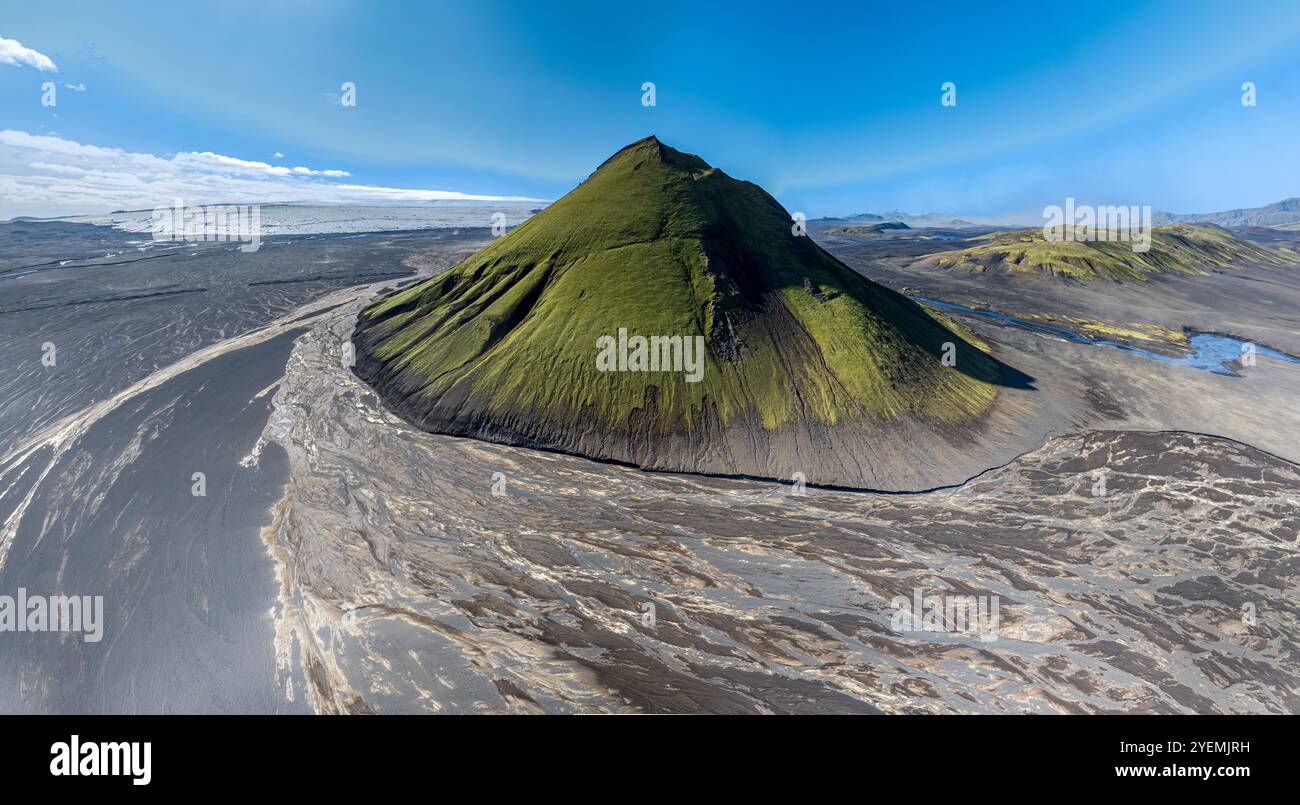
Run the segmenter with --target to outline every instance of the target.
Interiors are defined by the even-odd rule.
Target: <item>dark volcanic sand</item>
[[[353,325],[345,315],[300,338],[264,437],[288,450],[291,480],[268,537],[281,567],[280,656],[304,650],[313,669],[305,696],[323,712],[1290,712],[1296,710],[1300,609],[1296,607],[1300,467],[1242,444],[1185,433],[1083,433],[1064,436],[954,491],[889,496],[809,489],[802,497],[785,485],[642,472],[578,458],[421,433],[382,409],[374,393],[339,365],[339,345]],[[916,591],[1000,597],[1001,626],[991,642],[968,633],[894,632],[890,600]],[[1106,494],[1093,495],[1097,471],[1106,472]],[[655,606],[656,623],[642,622],[645,605]]]
[[[56,419],[95,402],[202,347],[239,335],[339,288],[387,280],[395,284],[414,276],[425,251],[433,250],[441,259],[455,259],[480,247],[489,234],[483,229],[456,235],[443,230],[337,236],[303,236],[266,240],[258,252],[242,253],[237,245],[206,243],[164,244],[139,252],[125,240],[147,238],[83,223],[0,224],[0,249],[8,242],[18,256],[6,253],[0,263],[0,389],[0,445],[11,443]],[[42,366],[43,343],[56,346],[56,367]],[[45,244],[25,230],[50,227]],[[31,240],[41,245],[41,254],[33,256]],[[25,231],[21,237],[11,233],[13,226]]]
[[[193,244],[136,252],[122,232],[84,224],[0,225],[10,251],[0,265],[0,522],[0,593],[103,595],[107,624],[98,644],[49,633],[0,633],[0,712],[275,712],[303,710],[305,702],[288,700],[276,675],[271,614],[277,588],[260,534],[287,478],[283,451],[274,445],[253,454],[294,341],[317,314],[347,300],[301,308],[337,290],[382,279],[398,283],[433,265],[445,265],[478,248],[487,233],[438,231],[274,239],[250,255],[229,244]],[[191,495],[192,473],[206,474],[206,497]],[[41,365],[42,343],[57,345],[55,366]]]
[[[288,709],[275,682],[272,631],[267,615],[274,603],[274,579],[258,534],[288,475],[283,451],[267,450],[247,467],[240,464],[254,446],[271,408],[268,394],[258,394],[280,378],[297,330],[289,330],[267,341],[223,354],[142,394],[98,419],[52,463],[41,455],[3,470],[6,477],[48,472],[27,503],[21,523],[9,540],[0,577],[0,591],[24,587],[33,594],[65,591],[104,596],[105,638],[97,644],[30,633],[2,635],[7,649],[0,653],[0,679],[23,681],[20,687],[0,686],[0,712],[273,712]],[[194,471],[206,474],[206,497],[193,497],[190,480]]]
[[[66,243],[36,243],[0,266],[0,593],[104,595],[108,622],[98,645],[61,635],[0,633],[0,712],[300,711],[343,712],[1296,712],[1300,470],[1270,453],[1294,453],[1300,368],[1264,360],[1237,379],[1160,364],[1113,350],[1061,342],[974,318],[968,324],[1035,379],[1046,445],[953,491],[888,496],[809,489],[803,497],[778,484],[647,473],[574,458],[415,432],[397,420],[341,363],[358,307],[412,267],[427,273],[454,263],[487,235],[438,232],[293,239],[248,256],[221,245],[144,259],[101,258],[115,235],[86,230]],[[1247,306],[1257,283],[1288,300],[1287,275],[1220,277],[1226,304],[1217,328],[1209,292],[1170,287],[1202,306],[1160,301],[1149,307],[1182,326],[1282,339],[1295,313]],[[888,601],[914,590],[1000,596],[1001,622],[996,641],[961,633],[895,633]],[[909,274],[905,267],[839,253],[878,280],[960,303],[976,301],[978,285]],[[1072,311],[1073,300],[1057,290],[999,291],[1010,312]],[[1179,428],[1234,437],[1237,442],[1185,433],[1090,432],[1111,428],[1156,431]],[[58,344],[57,367],[40,366],[41,342]],[[207,497],[191,497],[191,472],[207,473]],[[1145,309],[1137,298],[1103,309],[1134,316]],[[1091,495],[1096,471],[1107,471],[1107,495]],[[641,622],[645,603],[656,605],[654,625]],[[97,253],[100,263],[56,264]],[[506,494],[491,494],[496,471]]]

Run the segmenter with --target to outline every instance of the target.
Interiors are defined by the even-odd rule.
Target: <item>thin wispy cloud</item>
[[[352,176],[346,170],[282,166],[210,152],[184,152],[163,156],[84,144],[57,136],[3,129],[0,138],[0,219],[24,215],[47,217],[107,212],[119,209],[148,209],[170,205],[179,197],[188,204],[300,202],[330,204],[380,204],[452,201],[542,201],[536,198],[474,194],[442,190],[398,188],[331,181]]]
[[[18,67],[29,66],[43,72],[59,72],[53,60],[41,52],[25,46],[16,40],[0,37],[0,63]]]

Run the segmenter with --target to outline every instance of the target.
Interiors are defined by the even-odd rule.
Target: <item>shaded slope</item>
[[[950,323],[904,297],[858,276],[806,237],[792,235],[790,215],[759,186],[733,179],[699,159],[647,138],[622,149],[569,194],[449,272],[379,300],[365,309],[357,326],[358,374],[376,388],[395,411],[425,430],[560,450],[658,468],[789,477],[786,467],[825,464],[803,470],[811,479],[859,486],[874,480],[861,455],[809,458],[828,442],[827,429],[855,423],[851,452],[866,450],[865,437],[882,425],[921,422],[949,430],[953,440],[987,413],[1008,370],[976,347]],[[597,339],[624,329],[631,335],[703,336],[708,351],[701,381],[688,383],[683,372],[600,372],[595,364]],[[945,342],[955,349],[956,369],[941,364]]]

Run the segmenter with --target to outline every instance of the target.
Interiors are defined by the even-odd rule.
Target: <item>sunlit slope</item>
[[[976,239],[975,244],[963,249],[931,255],[918,262],[922,266],[963,270],[980,273],[1018,273],[1088,281],[1105,278],[1118,281],[1147,281],[1151,275],[1169,272],[1195,275],[1248,263],[1267,265],[1287,265],[1295,262],[1295,255],[1246,241],[1219,227],[1210,225],[1176,224],[1152,228],[1149,250],[1136,252],[1132,241],[1046,241],[1041,229],[1023,229],[994,232]]]
[[[945,321],[904,297],[857,275],[792,228],[790,215],[759,186],[733,179],[699,159],[647,138],[620,150],[576,189],[449,272],[376,301],[364,310],[357,328],[358,374],[373,384],[399,413],[427,430],[569,450],[579,443],[609,445],[607,457],[634,460],[641,448],[667,433],[710,434],[737,427],[771,430],[811,423],[890,423],[906,417],[956,425],[977,418],[992,404],[1004,369]],[[688,382],[685,372],[602,372],[596,367],[597,339],[622,328],[632,335],[703,336],[708,354],[700,382]],[[953,344],[957,369],[941,363],[945,342]]]

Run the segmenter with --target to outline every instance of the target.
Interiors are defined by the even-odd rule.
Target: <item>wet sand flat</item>
[[[278,652],[287,679],[298,656],[308,667],[306,697],[321,712],[1281,712],[1296,710],[1296,651],[1300,628],[1295,599],[1300,471],[1294,464],[1233,441],[1189,433],[1083,431],[1067,434],[957,489],[916,495],[879,495],[809,489],[797,496],[789,485],[648,473],[581,459],[417,432],[383,409],[372,391],[342,368],[339,352],[352,326],[345,311],[300,338],[263,438],[289,453],[289,482],[266,538],[279,566]],[[995,641],[969,633],[896,631],[892,601],[916,593],[997,596],[1002,620]],[[1097,470],[1107,473],[1109,491],[1099,498],[1092,491]],[[1241,612],[1248,603],[1259,617],[1247,625]]]

